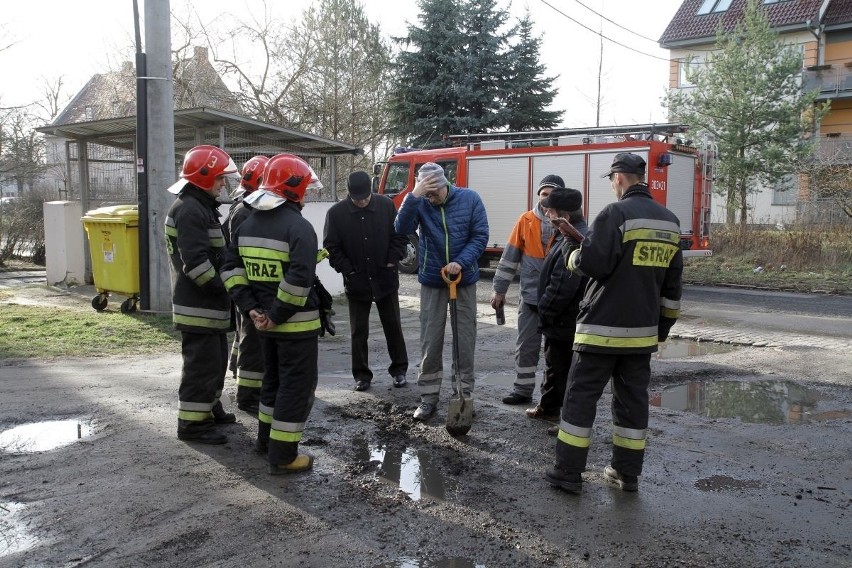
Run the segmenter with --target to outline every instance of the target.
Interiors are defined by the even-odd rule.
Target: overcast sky
[[[660,103],[668,78],[667,52],[659,48],[656,42],[681,3],[681,0],[514,0],[509,10],[513,17],[520,17],[529,6],[536,31],[542,38],[541,56],[550,76],[560,75],[555,85],[559,92],[553,108],[565,111],[562,127],[592,126],[595,122],[595,104],[600,47],[600,37],[588,29],[599,30],[612,41],[604,39],[601,125],[629,124],[666,121],[665,112]],[[5,107],[30,102],[41,97],[43,78],[52,79],[63,75],[68,93],[76,93],[93,74],[115,68],[131,53],[134,35],[132,0],[26,0],[21,2],[4,0],[0,14],[0,47],[15,43],[0,53],[0,106]],[[378,22],[386,35],[406,35],[406,23],[416,23],[419,11],[415,0],[365,0],[364,5],[371,21]],[[194,0],[195,8],[208,17],[252,14],[262,10],[262,0]],[[310,0],[267,0],[267,4],[278,14],[292,17],[310,4]],[[172,11],[183,11],[193,0],[171,0]],[[139,0],[140,13],[144,14],[144,0]],[[507,0],[497,0],[502,7],[510,5]]]

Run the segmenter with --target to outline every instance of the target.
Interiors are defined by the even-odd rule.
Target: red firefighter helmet
[[[291,154],[279,154],[268,160],[264,170],[259,188],[274,195],[293,202],[302,202],[307,188],[318,180],[311,167],[303,160]]]
[[[240,188],[244,190],[245,194],[249,194],[257,189],[262,179],[262,175],[265,167],[269,160],[268,156],[259,155],[252,158],[245,163],[242,169]]]
[[[217,177],[223,175],[238,173],[238,169],[229,155],[220,148],[209,145],[202,145],[191,148],[185,156],[180,177],[205,191],[211,190]]]

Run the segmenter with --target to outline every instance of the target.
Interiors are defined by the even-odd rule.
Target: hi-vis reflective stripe
[[[226,271],[221,274],[226,290],[230,290],[237,285],[249,285],[249,281],[246,276],[246,272],[244,268],[236,268],[232,270]]]
[[[268,424],[272,424],[273,420],[273,416],[274,408],[260,404],[259,405],[259,410],[258,417],[259,421]]]
[[[205,260],[202,264],[187,272],[187,276],[194,281],[197,285],[202,286],[214,278],[216,274],[215,268],[209,260]]]
[[[318,264],[330,256],[330,254],[328,250],[324,248],[317,250],[316,259],[316,263]]]
[[[182,420],[191,421],[203,421],[212,418],[212,411],[213,403],[203,403],[179,401],[178,407],[179,409],[178,418]]]
[[[226,246],[226,242],[221,228],[216,228],[214,229],[209,229],[208,234],[211,246],[215,248],[221,248]]]
[[[175,223],[174,219],[172,217],[168,216],[165,222],[165,235],[173,237],[177,237],[178,233]]]
[[[605,326],[585,324],[577,324],[574,343],[607,347],[625,348],[648,347],[658,345],[657,332],[657,327],[620,328]]]
[[[660,303],[661,311],[661,315],[665,317],[675,319],[679,317],[680,301],[672,300],[661,296]]]
[[[303,287],[290,284],[284,279],[279,285],[277,293],[277,298],[284,303],[286,303],[300,307],[305,307],[310,290],[310,287]]]
[[[665,242],[678,245],[680,240],[679,238],[680,230],[678,224],[673,222],[653,219],[632,219],[626,221],[620,228],[623,235],[622,242],[626,242],[634,240],[651,240]]]
[[[299,312],[293,315],[288,321],[273,327],[266,331],[276,333],[292,333],[317,330],[321,327],[318,310],[303,312]]]
[[[568,445],[580,448],[588,448],[590,445],[590,440],[592,428],[586,428],[575,426],[561,419],[557,436],[558,440]]]
[[[258,255],[251,255],[265,258],[283,260],[289,259],[289,243],[274,239],[245,236],[240,236],[237,243],[241,256],[243,249],[248,249],[253,251],[257,251]]]
[[[271,424],[270,439],[285,442],[300,442],[305,426],[305,422],[298,423],[288,422],[284,422],[276,420],[272,420]]]
[[[646,434],[647,430],[643,429],[631,429],[613,425],[613,445],[627,449],[634,450],[644,450],[646,446]]]
[[[216,310],[190,307],[173,304],[173,323],[215,329],[223,329],[227,330],[230,326],[230,310]]]
[[[260,388],[262,385],[263,372],[248,371],[242,369],[238,369],[237,374],[237,385],[252,388]]]

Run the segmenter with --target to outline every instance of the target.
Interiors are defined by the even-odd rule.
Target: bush
[[[0,206],[0,266],[4,266],[9,259],[29,258],[34,263],[43,265],[45,261],[45,245],[43,211],[43,204],[46,198],[40,191],[29,191],[20,198],[12,201],[3,202]]]

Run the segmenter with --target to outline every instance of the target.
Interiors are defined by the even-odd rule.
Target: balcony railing
[[[852,98],[852,68],[835,65],[821,65],[807,68],[803,73],[803,90],[807,91],[818,90],[818,98],[823,100],[837,98]]]
[[[816,158],[824,163],[843,164],[852,164],[852,135],[840,135],[836,136],[828,135],[819,136],[819,143],[816,150]]]

